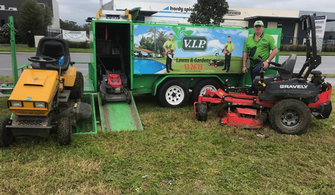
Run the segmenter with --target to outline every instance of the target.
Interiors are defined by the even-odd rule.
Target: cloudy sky
[[[276,9],[293,10],[310,11],[314,11],[335,12],[335,3],[331,0],[323,0],[313,1],[309,2],[305,0],[275,0],[271,1],[267,0],[227,0],[230,7],[258,8],[267,9]],[[98,11],[100,7],[100,0],[57,0],[59,7],[59,15],[60,19],[65,20],[74,21],[81,25],[85,23],[85,19],[88,17],[94,17]],[[197,2],[196,0],[168,0],[169,4],[193,4]],[[162,3],[162,0],[138,0],[135,2],[141,2]],[[111,0],[103,0],[104,5]],[[129,6],[133,0],[123,0],[126,1],[130,1]],[[128,8],[131,9],[131,7]]]

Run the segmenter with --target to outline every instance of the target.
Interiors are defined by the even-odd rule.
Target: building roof
[[[254,16],[250,17],[244,18],[245,21],[256,20],[268,21],[275,22],[298,22],[300,21],[300,17],[286,17],[270,16]]]

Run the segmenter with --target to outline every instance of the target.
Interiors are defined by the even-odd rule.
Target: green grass
[[[135,95],[135,99],[144,128],[143,131],[100,133],[96,135],[79,135],[73,136],[73,142],[70,146],[60,147],[54,136],[46,139],[32,138],[18,139],[11,147],[0,149],[0,194],[332,194],[335,190],[335,148],[334,113],[326,120],[313,120],[306,134],[299,136],[293,136],[276,133],[266,124],[264,128],[259,130],[247,130],[219,125],[216,111],[221,108],[215,105],[210,112],[206,123],[196,121],[193,115],[193,108],[191,102],[185,108],[173,109],[160,107],[155,97],[147,95]],[[8,117],[10,113],[6,109],[6,98],[0,98],[1,117]],[[265,138],[257,136],[265,134]],[[333,92],[332,102],[335,101]]]

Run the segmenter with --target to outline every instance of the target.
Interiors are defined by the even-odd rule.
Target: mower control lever
[[[46,69],[46,64],[49,63],[53,63],[57,62],[57,59],[50,57],[35,56],[33,57],[29,57],[28,60],[32,62],[35,62],[40,64],[40,68],[42,69]]]
[[[282,64],[274,62],[270,62],[269,64],[279,67],[283,66],[282,65]]]
[[[264,71],[265,73],[264,68],[264,62],[261,56],[259,54],[258,58],[260,62],[261,65],[260,70],[260,78],[259,85],[260,83],[263,87],[263,90],[265,86],[264,81]]]

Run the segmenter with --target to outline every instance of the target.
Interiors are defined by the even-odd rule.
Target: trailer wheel
[[[202,103],[198,103],[197,105],[196,103],[196,118],[198,121],[202,121],[206,122],[207,118],[207,114],[208,108],[207,110],[207,105]]]
[[[286,99],[278,102],[271,108],[270,113],[270,119],[271,127],[272,127],[278,132],[286,134],[297,134],[299,135],[305,133],[310,124],[311,118],[310,110],[309,109],[306,104],[301,101],[293,99]]]
[[[57,129],[58,137],[58,141],[60,145],[67,145],[71,143],[72,129],[71,118],[69,117],[65,117],[60,119]]]
[[[75,82],[73,86],[73,87],[70,88],[71,92],[70,95],[70,99],[81,99],[83,98],[84,84],[83,80],[83,76],[81,72],[76,72],[76,77]]]
[[[197,102],[198,100],[199,95],[203,95],[205,94],[207,89],[211,90],[212,91],[216,91],[220,88],[220,84],[214,80],[200,80],[195,86],[192,91],[192,98],[193,102]]]
[[[165,82],[160,88],[158,95],[159,99],[160,102],[163,107],[181,107],[186,105],[189,97],[189,94],[188,89],[185,84],[178,80],[172,80]]]
[[[14,137],[10,129],[6,128],[6,126],[10,120],[8,119],[0,119],[0,147],[7,147],[14,141]]]

